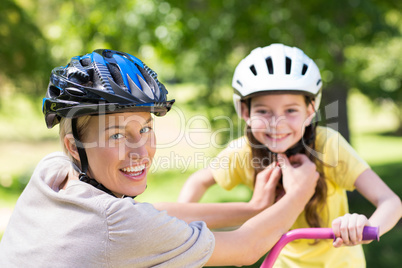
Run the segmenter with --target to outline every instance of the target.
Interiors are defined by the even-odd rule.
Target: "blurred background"
[[[0,238],[12,210],[38,161],[47,154],[60,148],[57,129],[47,130],[41,112],[41,105],[51,70],[57,66],[66,65],[71,57],[90,52],[100,47],[124,51],[139,57],[159,74],[159,79],[168,87],[170,99],[177,99],[173,111],[166,116],[155,120],[159,149],[150,175],[148,190],[139,199],[146,202],[175,201],[184,182],[192,172],[205,166],[209,159],[223,148],[227,142],[241,135],[243,127],[235,114],[232,103],[231,80],[235,66],[254,48],[276,43],[299,47],[319,65],[324,84],[324,100],[320,113],[325,114],[323,107],[336,107],[336,116],[322,116],[320,123],[335,126],[359,153],[398,195],[402,196],[402,88],[401,84],[402,70],[402,2],[389,0],[339,0],[335,1],[293,0],[253,1],[171,0],[167,1],[147,0],[122,0],[118,1],[96,0],[2,0],[0,4]],[[380,243],[376,242],[364,246],[369,267],[399,267],[402,263],[402,226],[401,221],[394,229],[382,237]],[[251,195],[248,189],[240,186],[229,192],[212,187],[201,202],[247,201]],[[350,196],[351,211],[370,215],[375,208],[354,191]]]

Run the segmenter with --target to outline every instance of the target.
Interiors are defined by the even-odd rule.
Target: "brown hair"
[[[310,227],[321,227],[324,223],[324,219],[319,216],[319,212],[325,207],[327,195],[327,186],[323,174],[320,174],[320,177],[317,183],[314,195],[305,206],[305,219]],[[264,145],[257,141],[252,133],[250,126],[246,126],[246,136],[251,147],[253,159],[258,159],[261,161],[255,161],[254,168],[255,172],[254,181],[259,172],[263,170],[273,162],[277,160],[276,158],[277,154],[272,152]],[[306,127],[303,137],[299,142],[300,148],[299,153],[305,154],[311,161],[315,161],[314,157],[310,152],[315,149],[316,129],[316,124],[312,123]],[[283,190],[282,181],[279,181],[277,188],[277,192]],[[306,96],[306,105],[311,105],[311,99]],[[251,100],[250,98],[247,102],[247,106],[250,112]],[[305,145],[312,149],[310,150],[306,150]]]

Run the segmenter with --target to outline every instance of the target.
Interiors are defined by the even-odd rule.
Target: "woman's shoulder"
[[[71,167],[71,162],[65,154],[61,152],[55,152],[45,156],[37,165],[31,177],[30,182],[31,182],[43,190],[50,188],[54,190],[58,190],[58,186],[65,178],[69,171]]]
[[[69,167],[71,163],[70,159],[62,152],[57,151],[59,152],[54,152],[47,155],[43,158],[40,161],[37,166],[37,168],[51,167],[56,166],[58,167],[63,166],[67,166]]]

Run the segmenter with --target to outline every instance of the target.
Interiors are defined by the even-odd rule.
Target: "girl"
[[[270,168],[263,171],[256,181],[257,189],[250,203],[212,204],[152,204],[136,202],[132,197],[143,193],[147,184],[147,174],[155,152],[155,135],[153,131],[152,114],[163,115],[168,112],[174,101],[167,101],[165,87],[158,81],[156,73],[137,58],[129,54],[110,50],[98,50],[83,56],[73,57],[67,66],[54,68],[42,107],[48,128],[60,123],[60,132],[64,153],[53,153],[43,159],[38,165],[18,201],[0,244],[0,267],[192,267],[252,264],[271,248],[280,237],[293,223],[313,193],[318,177],[315,166],[307,157],[302,156],[289,158],[299,166],[291,166],[286,156],[281,157],[288,167],[283,170]],[[287,193],[280,201],[272,205],[273,193],[281,172]],[[244,223],[244,227],[232,232],[222,233],[211,232],[208,227],[219,227],[231,223],[240,224]]]
[[[319,241],[296,241],[289,244],[283,249],[274,267],[361,267],[365,267],[365,262],[362,247],[362,230],[365,225],[380,225],[380,235],[386,233],[398,222],[402,214],[402,206],[400,200],[356,153],[350,145],[333,129],[316,126],[312,119],[320,103],[322,82],[317,65],[299,49],[285,46],[281,44],[273,44],[267,47],[254,49],[236,68],[233,79],[235,109],[247,124],[246,135],[230,143],[228,147],[220,153],[207,169],[201,170],[192,175],[185,184],[179,197],[180,202],[197,202],[208,187],[216,183],[228,190],[241,183],[255,189],[255,178],[268,166],[277,159],[279,152],[287,155],[302,154],[308,156],[316,165],[320,175],[315,192],[296,221],[292,228],[315,227],[332,227],[337,237],[332,246],[331,242]],[[346,190],[357,190],[378,208],[368,220],[364,215],[348,214]],[[276,200],[280,200],[284,193],[281,182],[277,183]],[[343,245],[356,246],[334,249]]]

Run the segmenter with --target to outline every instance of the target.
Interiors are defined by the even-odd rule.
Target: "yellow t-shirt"
[[[357,155],[355,151],[344,138],[335,130],[324,127],[317,127],[315,151],[311,152],[320,161],[316,160],[317,169],[326,179],[328,191],[327,202],[326,206],[320,214],[325,223],[323,227],[331,227],[332,220],[349,212],[346,190],[353,191],[356,178],[369,167],[367,163]],[[313,246],[313,240],[298,240],[290,243],[283,248],[274,266],[275,267],[365,267],[365,261],[363,251],[361,246],[334,248],[331,240],[321,240]],[[210,168],[217,183],[225,189],[229,190],[239,184],[244,184],[252,189],[254,184],[254,171],[252,153],[246,138],[242,137],[232,142],[211,163]],[[298,218],[291,229],[304,228],[309,228],[303,212]]]

